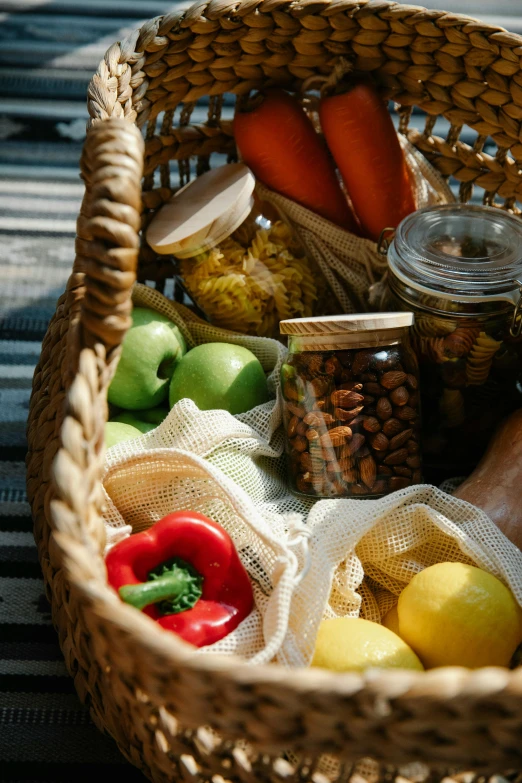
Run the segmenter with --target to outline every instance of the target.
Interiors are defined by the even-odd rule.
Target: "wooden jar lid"
[[[146,233],[147,242],[157,254],[174,255],[180,258],[193,257],[213,247],[233,233],[244,221],[252,210],[255,179],[249,168],[242,163],[226,165],[209,171],[194,180],[175,194],[172,199],[161,208],[151,222]]]
[[[374,332],[407,328],[413,324],[413,312],[391,312],[389,313],[369,313],[349,315],[329,316],[322,316],[306,318],[289,319],[280,322],[280,330],[281,334],[308,336],[317,335],[339,335],[366,332]]]

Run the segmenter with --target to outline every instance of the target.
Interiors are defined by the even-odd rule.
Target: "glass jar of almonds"
[[[289,481],[294,492],[317,497],[378,497],[422,481],[418,365],[409,341],[409,331],[413,318],[412,313],[385,313],[285,320],[280,325],[281,333],[288,336],[289,355],[281,374]]]

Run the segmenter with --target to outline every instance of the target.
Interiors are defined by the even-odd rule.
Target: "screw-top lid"
[[[413,312],[390,312],[388,313],[367,313],[361,314],[289,319],[280,322],[280,334],[307,336],[320,335],[342,335],[367,332],[377,332],[411,327],[413,320]]]
[[[226,165],[209,171],[198,177],[175,194],[173,198],[161,208],[151,222],[146,233],[147,242],[159,255],[174,255],[180,258],[193,257],[215,246],[233,233],[247,218],[254,204],[253,195],[256,180],[249,168],[242,163]]]

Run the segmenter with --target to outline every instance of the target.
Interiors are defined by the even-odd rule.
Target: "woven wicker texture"
[[[393,767],[415,759],[432,764],[432,778],[446,768],[516,769],[522,767],[522,670],[434,670],[426,674],[385,672],[374,676],[334,675],[320,671],[246,667],[227,658],[194,656],[180,640],[151,626],[149,620],[120,602],[106,586],[102,556],[106,536],[100,516],[103,426],[106,415],[106,391],[128,321],[139,246],[141,172],[144,167],[142,228],[173,191],[170,162],[177,159],[182,183],[190,176],[189,156],[196,157],[198,172],[209,167],[212,153],[234,154],[230,123],[220,118],[223,93],[246,96],[253,89],[275,83],[296,89],[310,76],[329,73],[340,55],[371,72],[386,94],[400,103],[401,129],[441,172],[461,180],[461,198],[468,199],[475,185],[485,188],[485,201],[513,208],[521,194],[522,38],[465,17],[377,0],[363,1],[214,0],[152,20],[123,42],[112,45],[89,87],[89,109],[93,122],[81,164],[88,188],[78,223],[77,259],[46,336],[35,376],[28,429],[28,485],[41,563],[63,652],[80,697],[87,701],[96,724],[113,736],[124,754],[154,781],[223,779],[237,781],[322,780],[312,761],[325,751],[349,760],[371,755],[384,764],[379,773],[393,777]],[[366,766],[354,769],[347,761],[338,768],[338,780],[376,779],[376,769]],[[210,95],[207,123],[189,124],[196,101]],[[407,130],[413,105],[427,112],[425,132]],[[447,118],[451,128],[445,140],[432,135],[437,115]],[[472,149],[458,139],[464,124],[479,133]],[[141,247],[142,277],[152,273],[154,257]],[[421,781],[430,770],[409,769],[401,772]],[[487,156],[482,149],[489,138],[498,152]],[[160,281],[170,270],[166,263],[153,272]],[[145,150],[134,125],[145,128]],[[198,727],[209,723],[224,739]]]

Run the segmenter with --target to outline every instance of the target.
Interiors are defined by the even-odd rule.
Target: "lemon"
[[[398,610],[401,636],[415,651],[426,668],[453,665],[474,669],[484,666],[507,666],[522,637],[521,611],[510,591],[494,576],[478,568],[460,563],[447,562],[433,565],[416,574],[399,597]]]
[[[400,636],[399,626],[398,609],[397,603],[393,608],[388,611],[388,612],[382,620],[382,624],[387,628],[399,636]]]
[[[406,643],[390,630],[376,623],[359,618],[337,618],[322,621],[319,627],[313,659],[312,666],[324,668],[339,672],[354,671],[363,671],[369,667],[412,669],[422,670],[423,666],[417,656]]]

